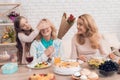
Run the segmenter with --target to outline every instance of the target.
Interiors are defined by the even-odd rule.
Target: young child
[[[14,22],[14,26],[16,33],[16,38],[17,46],[16,44],[17,49],[17,53],[18,59],[19,64],[26,64],[26,58],[25,60],[26,56],[26,53],[30,51],[29,50],[31,43],[37,35],[38,35],[41,28],[40,29],[39,24],[33,32],[33,30],[31,26],[28,22],[26,18],[22,16],[18,16],[15,20]]]

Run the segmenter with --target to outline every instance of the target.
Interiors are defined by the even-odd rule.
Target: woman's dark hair
[[[16,43],[17,53],[18,60],[21,64],[22,60],[23,50],[23,48],[21,43],[18,37],[18,33],[22,32],[23,33],[27,35],[28,35],[34,30],[31,29],[27,31],[20,28],[20,22],[22,18],[25,18],[26,20],[26,18],[22,16],[19,16],[15,18],[17,19],[14,20],[14,26],[16,34],[16,39],[17,45]],[[25,43],[25,49],[27,53],[30,49],[30,47],[31,43]]]

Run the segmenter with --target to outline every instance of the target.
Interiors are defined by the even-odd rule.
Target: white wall
[[[51,20],[55,25],[57,29],[59,29],[60,21],[61,21],[61,17],[63,14],[65,12],[69,14],[73,14],[76,18],[77,17],[82,14],[87,13],[91,14],[94,18],[98,26],[100,32],[103,33],[118,33],[119,39],[120,40],[120,9],[119,10],[120,5],[120,1],[118,0],[15,0],[22,3],[22,15],[26,16],[29,20],[32,26],[35,27],[42,18],[47,18]],[[65,36],[64,39],[67,39],[72,37],[72,36],[76,31],[76,24],[74,24],[74,25],[70,30]],[[5,0],[8,1],[16,1],[14,0]],[[4,0],[0,0],[0,2],[4,2]]]

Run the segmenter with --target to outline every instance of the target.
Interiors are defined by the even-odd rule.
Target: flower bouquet
[[[66,33],[71,27],[74,23],[75,19],[75,18],[71,13],[70,15],[67,19],[66,14],[65,12],[62,17],[61,23],[60,26],[58,33],[58,36],[56,36],[60,39],[64,38],[63,37]]]
[[[13,11],[9,13],[8,16],[14,23],[15,18],[20,15],[14,11]]]
[[[13,28],[11,27],[5,27],[5,30],[3,34],[1,39],[1,43],[2,43],[8,40],[9,38],[13,44],[14,41],[15,43],[15,32]]]

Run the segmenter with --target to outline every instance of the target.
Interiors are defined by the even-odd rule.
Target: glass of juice
[[[60,63],[61,62],[61,58],[59,57],[54,57],[54,64]]]

